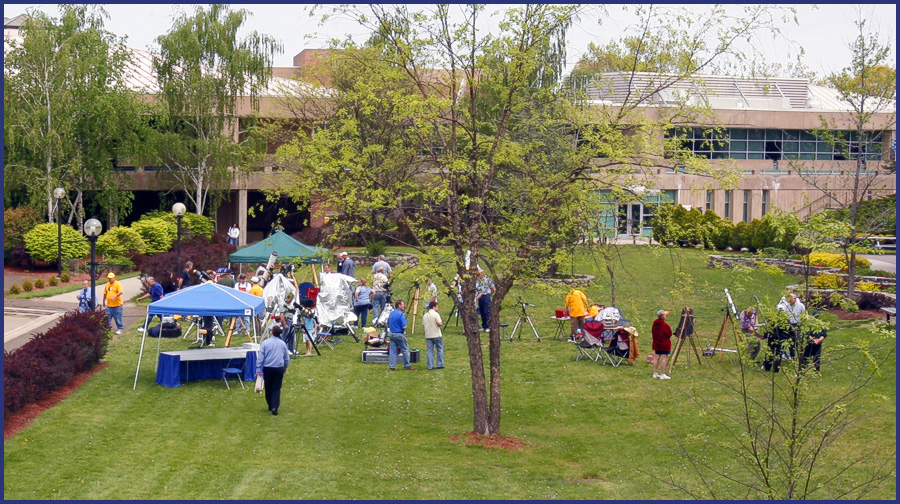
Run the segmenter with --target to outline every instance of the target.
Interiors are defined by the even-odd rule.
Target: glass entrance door
[[[643,223],[643,203],[631,203],[618,206],[617,221],[617,230],[620,235],[630,235],[641,234]]]

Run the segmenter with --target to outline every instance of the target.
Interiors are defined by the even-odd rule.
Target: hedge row
[[[801,222],[796,216],[776,209],[761,218],[747,223],[741,222],[735,225],[729,220],[720,218],[715,212],[708,210],[702,213],[696,208],[689,210],[680,205],[662,204],[653,219],[653,239],[665,245],[675,244],[692,246],[701,245],[706,248],[741,250],[744,247],[753,252],[767,248],[789,249],[800,228]]]
[[[103,312],[90,312],[82,313],[70,312],[63,316],[53,328],[35,337],[23,346],[11,352],[4,352],[4,417],[22,408],[26,405],[40,400],[47,394],[63,386],[76,374],[89,369],[99,362],[106,352],[109,333]]]

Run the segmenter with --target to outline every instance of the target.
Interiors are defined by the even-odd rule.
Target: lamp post
[[[66,192],[63,188],[59,187],[53,190],[53,196],[56,200],[56,218],[58,226],[58,277],[61,278],[62,272],[61,243],[62,243],[61,232],[61,207],[60,203],[62,198],[65,197]]]
[[[96,305],[95,299],[96,281],[96,268],[97,264],[96,259],[96,241],[102,230],[102,226],[99,220],[92,218],[86,221],[83,228],[85,233],[87,236],[90,243],[90,254],[91,260],[90,264],[91,270],[91,293],[90,304],[91,310],[94,310]]]
[[[186,212],[186,206],[182,203],[178,202],[173,205],[172,211],[176,218],[177,228],[177,262],[175,270],[177,274],[181,265],[181,224],[183,217]]]

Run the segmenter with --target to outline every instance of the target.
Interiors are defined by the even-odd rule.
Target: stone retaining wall
[[[418,262],[418,256],[414,254],[404,254],[385,255],[385,261],[393,268],[397,268],[398,266],[405,265],[410,268],[417,266]],[[351,254],[349,256],[354,262],[357,268],[366,267],[366,265],[370,271],[372,265],[379,259],[377,257],[361,256],[356,256]],[[338,254],[334,254],[334,260],[336,264],[339,261]]]
[[[726,269],[731,269],[738,265],[753,268],[758,268],[760,262],[780,268],[788,274],[802,276],[806,275],[806,266],[793,260],[751,257],[734,257],[718,255],[708,255],[708,268],[720,267]],[[809,266],[810,278],[819,274],[833,274],[845,279],[850,275],[846,273],[841,273],[840,268],[813,266]],[[869,276],[858,276],[855,281],[873,283],[879,285],[896,285],[896,278]]]
[[[871,291],[861,291],[855,290],[851,297],[862,308],[867,308],[872,307],[876,308],[885,307],[892,307],[896,306],[896,295],[892,293]],[[844,296],[844,291],[832,289],[808,289],[811,295],[820,294],[824,299],[829,299],[832,293],[839,293]],[[786,287],[799,293],[805,289],[802,284],[794,284]]]

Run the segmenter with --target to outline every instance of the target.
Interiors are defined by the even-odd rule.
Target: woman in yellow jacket
[[[569,294],[565,297],[565,305],[569,312],[572,333],[570,341],[576,341],[576,335],[580,335],[583,329],[583,323],[588,312],[586,295],[580,289],[573,288]]]

